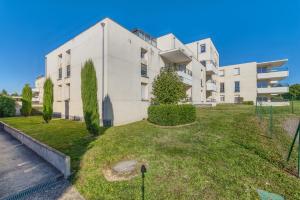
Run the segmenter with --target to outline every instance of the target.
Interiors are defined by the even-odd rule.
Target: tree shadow
[[[109,127],[114,125],[114,117],[113,106],[110,98],[107,94],[102,102],[102,112],[103,126],[105,127]]]

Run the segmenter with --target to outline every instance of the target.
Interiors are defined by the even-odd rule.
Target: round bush
[[[153,123],[156,124],[164,126],[172,126],[186,124],[194,122],[196,119],[196,108],[192,105],[188,104],[178,105],[170,104],[166,104],[164,105],[153,105],[149,106],[148,111],[148,120]]]
[[[10,97],[4,95],[0,95],[0,117],[8,117],[15,116],[16,111],[15,104],[15,100]]]

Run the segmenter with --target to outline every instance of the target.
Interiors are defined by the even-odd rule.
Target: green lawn
[[[259,126],[258,120],[255,116],[255,107],[240,105],[221,105],[214,108],[197,108],[197,122],[189,126],[173,128],[164,128],[153,125],[145,121],[136,122],[128,125],[103,129],[101,135],[97,137],[89,136],[81,122],[77,122],[62,120],[54,120],[49,124],[42,123],[41,117],[17,118],[6,118],[1,120],[19,129],[61,151],[71,156],[73,174],[72,181],[76,187],[86,199],[140,199],[141,178],[137,177],[129,181],[115,182],[107,182],[102,174],[102,169],[124,159],[133,158],[149,165],[145,183],[146,187],[146,199],[258,199],[256,188],[266,190],[284,195],[288,199],[300,199],[300,180],[285,171],[295,172],[296,156],[294,152],[292,161],[285,167],[285,159],[291,140],[283,130],[280,124],[286,117],[293,116],[289,111],[289,107],[274,108],[274,134],[273,139],[269,139],[266,132],[267,114],[265,114],[266,121]],[[300,115],[300,103],[296,102],[295,107],[296,115]]]

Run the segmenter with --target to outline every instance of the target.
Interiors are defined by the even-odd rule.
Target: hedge
[[[187,104],[178,105],[172,104],[162,104],[160,105],[153,105],[149,106],[148,111],[148,121],[149,121],[155,124],[165,126],[172,126],[186,124],[194,122],[196,119],[196,109],[193,105]]]
[[[8,117],[15,116],[16,112],[15,104],[15,100],[8,96],[2,95],[0,95],[0,117]]]
[[[243,101],[242,104],[247,105],[254,105],[254,102],[252,101]]]

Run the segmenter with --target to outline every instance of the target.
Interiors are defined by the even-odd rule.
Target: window
[[[234,97],[234,103],[241,103],[242,102],[242,98],[238,95],[237,95],[235,96]]]
[[[62,70],[61,66],[58,70],[58,80],[61,80],[62,78]]]
[[[225,96],[221,95],[223,96],[220,96],[220,100],[221,102],[225,102]]]
[[[143,64],[141,64],[141,76],[143,77],[147,77],[148,79],[147,69],[147,65]]]
[[[61,54],[59,55],[58,56],[58,67],[62,67],[62,54]]]
[[[146,55],[147,52],[148,51],[142,48],[141,49],[141,58],[144,59]]]
[[[67,50],[66,53],[66,59],[65,57],[66,61],[66,65],[68,65],[66,66],[71,65],[71,50]]]
[[[201,64],[205,67],[206,67],[206,61],[200,61]]]
[[[201,44],[200,47],[200,53],[202,53],[206,52],[206,45],[205,44]]]
[[[224,93],[225,91],[224,82],[221,82],[220,85],[220,93]]]
[[[66,84],[65,93],[65,98],[66,100],[70,99],[70,84]]]
[[[69,64],[66,68],[66,77],[69,78],[71,74],[71,66]]]
[[[204,80],[200,79],[201,83],[201,87],[203,87],[203,81]]]
[[[239,81],[235,81],[234,84],[234,91],[236,92],[240,92],[240,82]]]
[[[61,101],[62,97],[62,85],[58,85],[57,90],[57,98],[56,96],[57,101]]]
[[[224,77],[224,73],[225,75],[224,70],[220,70],[219,72],[219,76],[222,77]]]
[[[148,100],[148,85],[145,83],[141,83],[141,100]]]
[[[240,75],[240,68],[234,68],[234,73],[232,74],[236,75]]]

